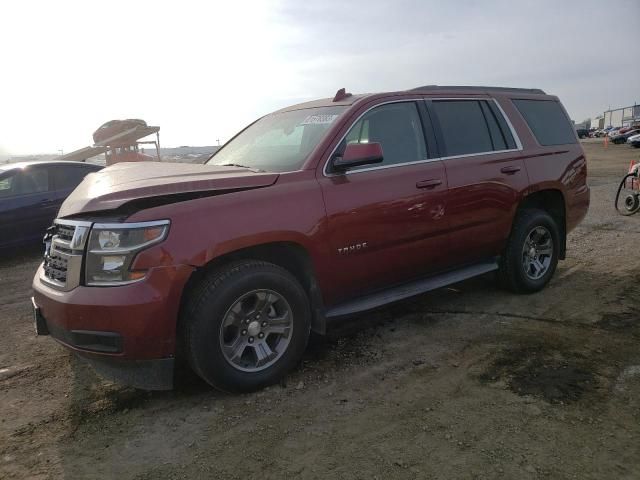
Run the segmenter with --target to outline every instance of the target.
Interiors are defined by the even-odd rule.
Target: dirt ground
[[[611,207],[617,183],[640,151],[612,144],[605,150],[600,140],[584,141],[589,163],[592,204],[588,217],[569,237],[568,259],[562,263],[550,285],[538,295],[518,296],[497,289],[490,275],[426,294],[334,326],[326,338],[314,338],[302,365],[281,384],[254,394],[235,396],[218,393],[195,379],[170,392],[142,392],[104,381],[50,338],[34,336],[29,302],[31,278],[40,260],[38,251],[23,252],[0,262],[0,478],[107,478],[130,479],[181,478],[233,479],[258,478],[475,479],[513,478],[640,479],[640,215],[623,218]]]

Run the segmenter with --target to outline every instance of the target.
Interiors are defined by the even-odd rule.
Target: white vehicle
[[[640,141],[640,133],[631,136],[627,138],[626,143],[629,143],[636,142]]]

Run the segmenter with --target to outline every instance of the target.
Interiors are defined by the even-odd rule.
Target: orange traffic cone
[[[604,139],[604,148],[607,148],[608,147],[609,139],[608,141],[608,136],[609,135],[605,134]]]

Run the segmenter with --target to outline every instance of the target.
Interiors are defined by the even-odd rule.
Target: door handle
[[[416,182],[416,187],[422,189],[422,188],[427,189],[436,188],[434,187],[441,185],[443,180],[439,179],[427,179],[429,180],[424,180]]]
[[[501,172],[509,175],[514,174],[520,171],[521,169],[521,167],[515,166],[507,166],[502,168],[501,167]]]

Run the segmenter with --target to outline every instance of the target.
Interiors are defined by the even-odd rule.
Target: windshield
[[[328,129],[347,108],[343,106],[331,106],[274,113],[263,117],[247,128],[219,150],[207,163],[213,165],[230,165],[243,166],[273,172],[283,172],[299,170],[310,153],[320,141]]]

